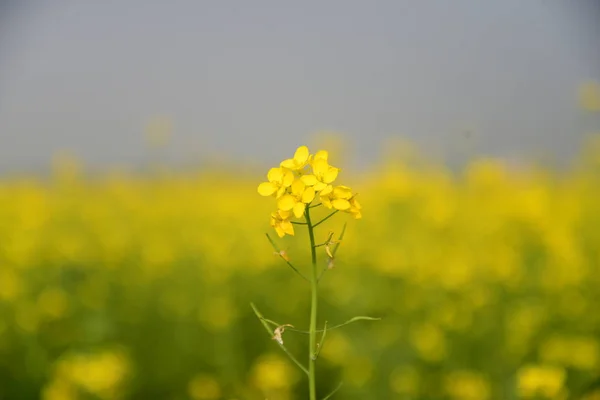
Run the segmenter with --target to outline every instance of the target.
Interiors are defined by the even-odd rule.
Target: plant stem
[[[316,400],[315,360],[313,356],[316,350],[317,311],[317,306],[318,298],[317,294],[318,290],[317,265],[316,258],[316,250],[314,234],[314,227],[311,222],[310,215],[310,211],[309,207],[306,207],[305,217],[309,235],[311,247],[311,258],[312,262],[311,277],[311,307],[309,331],[309,349],[308,353],[309,371],[309,400]]]

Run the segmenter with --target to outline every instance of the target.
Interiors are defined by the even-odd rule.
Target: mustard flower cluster
[[[295,152],[294,157],[281,162],[279,167],[271,168],[268,172],[267,177],[268,181],[261,183],[258,187],[258,193],[263,196],[272,196],[276,198],[277,210],[271,214],[271,224],[280,238],[286,235],[295,235],[291,218],[302,218],[308,206],[319,196],[320,204],[326,208],[349,213],[356,219],[361,218],[361,206],[351,188],[346,186],[332,186],[341,169],[329,165],[328,159],[329,153],[323,149],[311,155],[307,146],[300,146]]]

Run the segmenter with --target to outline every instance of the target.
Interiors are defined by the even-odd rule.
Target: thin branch
[[[313,228],[317,228],[316,227],[324,222],[337,213],[340,210],[335,210],[335,211],[331,213],[327,216],[325,217],[320,221],[313,225]]]
[[[291,224],[298,225],[308,225],[305,222],[291,221],[290,220]]]
[[[328,238],[324,243],[318,244],[314,246],[315,248],[325,246],[331,244],[331,240],[333,236],[334,233],[332,232],[331,231]]]
[[[327,330],[327,321],[325,321],[323,332],[321,339],[318,345],[317,349],[313,355],[313,360],[316,360],[318,357],[322,349],[324,342]]]
[[[332,251],[332,255],[335,257],[336,254],[345,234],[347,223],[344,223],[342,230],[336,244],[335,245]],[[321,272],[318,278],[318,282],[320,281],[324,273],[329,269],[327,265]]]
[[[336,388],[325,397],[324,396],[323,400],[327,400],[329,399],[342,387],[343,383],[344,382],[340,382]]]
[[[307,376],[309,373],[308,369],[301,364],[287,349],[282,343],[276,342],[279,346],[290,358]],[[272,335],[273,333],[270,328],[265,319],[252,302],[250,304],[254,312],[261,323],[269,334]]]
[[[377,321],[382,319],[380,318],[371,317],[365,316],[356,316],[345,322],[334,326],[326,328],[328,331],[339,328],[354,322],[362,320],[371,321]],[[286,328],[287,332],[288,331],[305,334],[309,334],[309,331],[296,329],[297,328]],[[270,324],[274,326],[280,326],[282,325],[274,321],[262,318],[262,320],[266,323]],[[324,330],[316,330],[316,332],[324,332]]]
[[[343,227],[337,242],[335,245],[334,249],[332,250],[332,254],[335,256],[343,238],[344,237],[347,225],[347,223],[344,223]]]
[[[308,282],[310,282],[308,278],[305,276],[296,268],[285,258],[276,244],[269,235],[267,232],[266,234],[265,234],[271,244],[277,255],[290,267],[300,276],[305,280]]]
[[[318,203],[318,204],[307,206],[310,208],[314,208],[319,206],[323,203]]]

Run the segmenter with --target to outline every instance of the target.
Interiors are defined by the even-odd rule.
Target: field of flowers
[[[272,205],[257,194],[257,185],[265,180],[264,172],[234,166],[182,172],[163,170],[142,174],[113,171],[87,175],[80,164],[62,160],[50,177],[3,177],[0,186],[0,399],[85,399],[252,399],[287,400],[306,398],[305,377],[268,336],[250,308],[251,301],[269,318],[304,329],[308,326],[309,286],[276,256],[266,237]],[[343,381],[338,399],[451,399],[459,400],[600,398],[595,389],[600,383],[600,140],[590,141],[568,168],[559,170],[533,165],[510,166],[500,160],[477,158],[457,172],[408,152],[393,154],[369,171],[344,177],[359,194],[364,216],[358,221],[345,214],[327,221],[316,232],[321,242],[349,222],[333,268],[327,271],[320,285],[319,325],[340,323],[357,314],[381,317],[382,321],[362,321],[328,333],[322,352],[317,392],[326,393]],[[306,232],[298,226],[295,237],[275,238],[296,265],[309,267]],[[285,331],[286,346],[294,352],[306,347],[307,337]]]

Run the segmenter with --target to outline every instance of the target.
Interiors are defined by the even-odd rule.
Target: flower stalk
[[[311,222],[310,213],[310,209],[307,207],[305,214],[311,248],[311,261],[312,265],[311,272],[311,309],[310,314],[309,337],[309,396],[310,400],[316,400],[316,381],[315,377],[316,363],[316,359],[314,355],[316,351],[316,337],[317,321],[318,299],[318,287],[317,264],[317,259],[314,232],[314,227]]]
[[[271,213],[270,224],[280,238],[295,235],[295,226],[307,227],[310,243],[311,259],[310,272],[302,271],[291,263],[287,251],[282,250],[268,234],[266,235],[275,253],[298,275],[309,282],[311,290],[311,301],[309,327],[308,331],[296,329],[289,323],[279,324],[264,317],[252,303],[252,308],[263,326],[280,347],[290,358],[308,377],[309,400],[317,400],[316,363],[325,341],[327,331],[338,328],[358,320],[376,320],[370,317],[355,317],[343,323],[327,328],[327,322],[322,330],[317,330],[318,294],[318,284],[325,271],[333,268],[335,256],[346,229],[345,223],[338,240],[333,240],[334,233],[330,231],[325,242],[317,244],[315,238],[315,229],[341,211],[350,215],[355,219],[362,218],[361,206],[351,188],[342,185],[332,186],[341,170],[328,164],[328,152],[323,150],[311,155],[306,146],[301,146],[296,151],[293,158],[282,161],[279,167],[271,168],[267,175],[268,181],[261,183],[258,187],[258,193],[264,197],[275,197],[277,209]],[[309,335],[308,366],[304,365],[295,358],[284,345],[284,331],[290,331]],[[320,206],[331,211],[316,223],[311,220],[311,210]],[[317,265],[317,251],[324,251],[328,265],[322,271]],[[340,389],[341,383],[324,398],[329,399]],[[323,333],[318,344],[317,333]],[[270,326],[275,326],[273,331]]]

